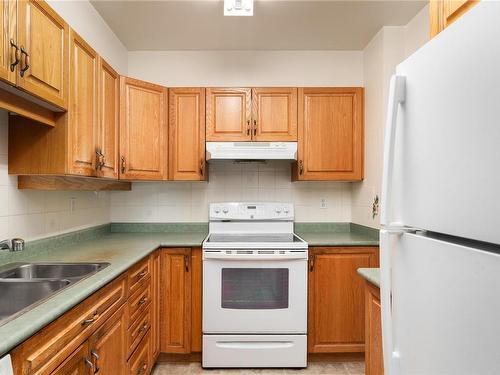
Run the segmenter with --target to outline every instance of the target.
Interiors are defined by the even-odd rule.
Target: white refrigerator
[[[500,374],[500,1],[483,1],[398,66],[391,80],[385,140],[381,224],[381,290],[383,345],[385,373],[393,375]]]

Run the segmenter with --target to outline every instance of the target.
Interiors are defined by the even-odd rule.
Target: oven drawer
[[[202,366],[206,368],[215,367],[234,367],[238,368],[253,367],[288,367],[303,368],[307,366],[307,335],[203,335],[203,352]]]

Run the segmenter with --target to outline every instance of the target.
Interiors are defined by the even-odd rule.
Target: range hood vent
[[[206,161],[223,160],[249,161],[266,160],[286,160],[293,161],[297,160],[297,142],[206,142]]]

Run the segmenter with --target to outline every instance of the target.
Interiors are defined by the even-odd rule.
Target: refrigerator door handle
[[[386,127],[385,133],[382,182],[381,203],[381,225],[392,225],[390,216],[392,212],[391,202],[393,169],[394,159],[394,153],[397,119],[399,105],[405,101],[406,91],[406,77],[393,74],[390,81]]]
[[[384,370],[386,374],[391,375],[397,374],[396,361],[399,357],[399,352],[395,348],[392,315],[392,270],[391,263],[392,249],[391,242],[394,236],[401,236],[406,230],[388,229],[381,229],[380,234],[380,278],[381,286],[380,290],[381,304],[382,341],[383,353]]]

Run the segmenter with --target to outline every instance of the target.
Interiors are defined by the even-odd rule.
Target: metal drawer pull
[[[82,327],[83,326],[89,325],[95,322],[99,315],[98,311],[95,311],[92,318],[84,319],[81,323]]]
[[[147,302],[147,298],[146,297],[142,297],[138,302],[138,304],[137,302],[138,306],[145,304]]]
[[[87,359],[89,358],[84,358],[84,361],[88,367],[90,367],[94,372],[95,374],[95,367],[91,360]]]
[[[145,323],[146,324],[143,324],[139,330],[139,333],[142,333],[146,331],[148,327],[149,326]]]
[[[95,367],[94,374],[98,373],[99,371],[99,369],[97,361],[99,360],[100,356],[93,350],[91,350],[91,354],[95,359]]]
[[[10,39],[10,44],[11,48],[14,48],[14,56],[15,60],[10,64],[10,68],[11,72],[14,72],[16,66],[19,64],[20,60],[20,53],[19,48],[15,43],[13,39]]]
[[[24,77],[25,72],[30,68],[29,61],[29,55],[26,51],[23,46],[20,47],[21,55],[21,60],[23,55],[25,56],[24,63],[24,68],[22,65],[22,61],[21,61],[21,65],[20,76],[23,77]]]
[[[138,369],[137,374],[138,375],[145,373],[147,369],[147,363],[145,362],[143,362],[143,365]]]
[[[140,279],[144,277],[147,273],[146,271],[143,271],[141,272],[137,275],[138,280],[139,279]]]

